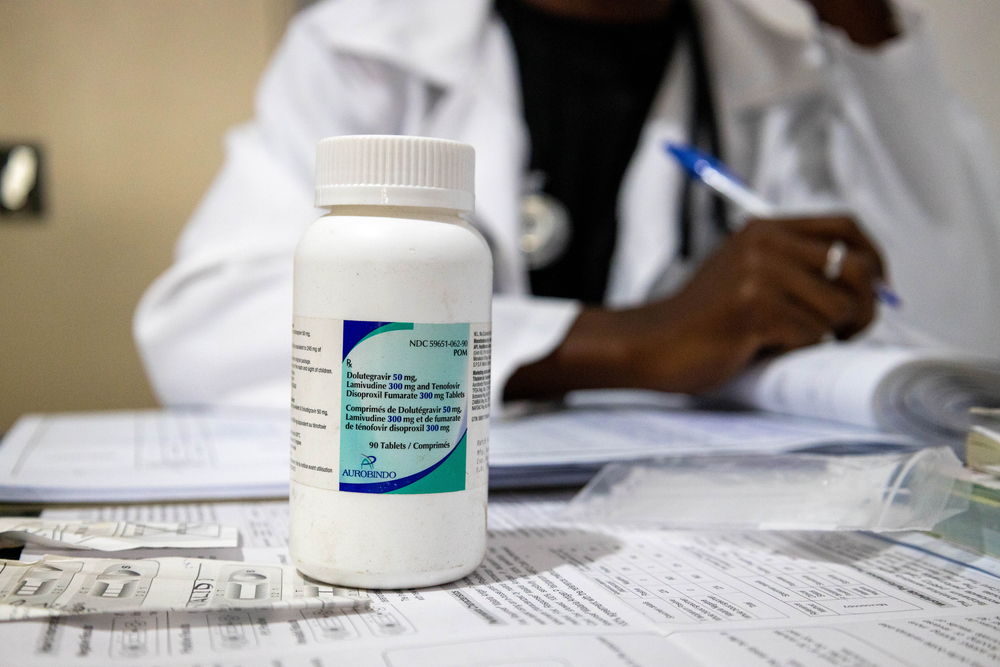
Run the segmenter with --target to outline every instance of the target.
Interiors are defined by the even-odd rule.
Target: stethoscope
[[[521,226],[519,244],[522,254],[529,269],[539,269],[550,265],[565,253],[572,235],[572,221],[568,210],[562,202],[544,191],[544,173],[534,172],[527,176],[519,208]],[[689,2],[682,2],[677,11],[679,43],[683,42],[689,50],[692,64],[692,96],[687,123],[691,144],[703,148],[711,154],[721,157],[722,151],[700,27]],[[678,253],[681,260],[689,260],[695,253],[693,227],[695,212],[692,182],[686,178],[682,187],[678,231]],[[721,236],[728,232],[725,202],[719,197],[711,196],[709,202],[711,208],[709,216]]]

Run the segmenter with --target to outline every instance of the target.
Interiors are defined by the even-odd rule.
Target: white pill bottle
[[[368,588],[403,588],[435,585],[462,578],[480,564],[485,552],[486,526],[492,260],[486,242],[464,217],[474,209],[474,152],[471,146],[454,141],[410,136],[345,136],[323,139],[318,146],[316,204],[329,210],[306,230],[295,253],[292,365],[290,547],[295,566],[305,575],[330,583]]]

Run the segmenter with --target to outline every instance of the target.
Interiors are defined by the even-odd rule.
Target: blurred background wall
[[[169,264],[175,238],[221,163],[224,129],[251,116],[253,87],[297,3],[292,0],[0,0],[0,143],[31,140],[44,150],[46,211],[41,219],[0,217],[0,431],[25,411],[73,410],[155,405],[131,339],[131,314],[145,286]]]
[[[46,213],[39,219],[0,217],[0,432],[24,412],[144,407],[155,405],[131,339],[131,314],[145,286],[169,264],[175,238],[221,164],[224,129],[251,116],[254,86],[289,17],[305,0],[0,0],[0,143],[32,141],[44,148]],[[1000,138],[1000,83],[995,68],[1000,59],[1000,3],[995,0],[927,0],[943,61],[958,90],[986,120],[995,138]]]

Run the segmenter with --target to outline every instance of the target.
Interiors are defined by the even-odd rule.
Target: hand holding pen
[[[832,332],[838,339],[850,338],[865,328],[874,318],[876,297],[896,306],[900,300],[885,286],[883,262],[875,246],[849,215],[788,216],[745,186],[716,159],[687,147],[669,144],[666,149],[693,176],[748,214],[750,221],[733,229],[733,233],[705,260],[677,298],[696,293],[706,300],[710,291],[729,290],[730,296],[715,295],[718,305],[745,314],[746,322],[732,324],[748,331],[742,343],[758,346],[757,354],[785,351],[821,341]]]
[[[783,217],[776,207],[748,188],[723,164],[716,158],[689,146],[669,142],[664,146],[668,153],[673,156],[691,177],[703,183],[754,219],[771,219]],[[827,280],[834,281],[840,277],[843,269],[843,263],[849,249],[844,240],[834,239],[828,248],[822,273]],[[894,308],[901,306],[901,299],[883,280],[879,278],[871,284],[879,300],[884,304]]]
[[[873,320],[876,304],[874,285],[883,279],[881,255],[851,217],[842,216],[792,218],[779,216],[761,198],[745,197],[740,206],[750,212],[753,219],[732,232],[699,266],[687,283],[676,294],[627,309],[585,306],[557,349],[545,358],[519,368],[506,384],[506,399],[555,397],[574,389],[626,387],[653,389],[670,392],[700,393],[718,387],[761,358],[821,342],[831,334],[843,340],[860,332]],[[729,200],[748,194],[746,188],[730,189]],[[720,189],[730,184],[722,179]]]
[[[843,340],[863,330],[873,319],[876,306],[876,285],[883,279],[881,255],[855,222],[848,216],[793,218],[778,216],[773,208],[721,172],[714,185],[754,218],[734,231],[704,260],[684,286],[671,296],[629,308],[584,307],[559,346],[549,356],[519,368],[506,383],[506,399],[555,397],[575,389],[627,387],[697,394],[720,386],[760,358],[821,342],[832,333]],[[709,170],[702,170],[701,180],[712,181]]]

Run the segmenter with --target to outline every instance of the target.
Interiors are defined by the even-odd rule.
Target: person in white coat
[[[314,147],[322,137],[345,134],[407,134],[445,137],[470,143],[477,149],[476,223],[492,245],[495,267],[493,397],[495,413],[507,399],[555,396],[575,388],[631,386],[693,393],[720,385],[758,358],[816,342],[830,333],[847,339],[868,326],[877,312],[870,285],[885,272],[877,245],[906,304],[898,316],[909,330],[974,352],[1000,354],[1000,278],[994,258],[1000,246],[997,179],[981,131],[949,91],[936,67],[923,20],[913,7],[874,0],[693,0],[694,33],[677,32],[642,116],[615,193],[614,218],[602,282],[586,296],[533,294],[536,274],[523,250],[522,196],[540,183],[532,175],[532,128],[526,119],[524,34],[488,0],[335,0],[307,9],[295,19],[259,86],[256,118],[228,135],[226,164],[180,238],[174,265],[149,288],[136,313],[135,335],[155,391],[165,404],[287,406],[289,391],[292,253],[303,228],[320,213],[312,205]],[[730,235],[723,228],[739,218],[695,191],[661,149],[667,139],[699,143],[703,129],[692,123],[707,87],[715,136],[729,165],[781,209],[798,214],[782,220],[754,221]],[[672,0],[521,0],[554,17],[610,24],[668,20]],[[823,276],[831,245],[839,239],[849,249],[834,281]],[[575,260],[570,243],[563,286],[594,268]],[[599,143],[605,139],[595,132],[577,141]]]

